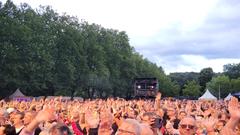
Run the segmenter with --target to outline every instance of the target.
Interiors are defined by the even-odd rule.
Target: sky
[[[12,0],[15,4],[28,3],[31,7],[35,9],[39,7],[39,5],[49,5],[58,13],[65,13],[69,15],[78,17],[80,20],[84,20],[90,23],[95,23],[107,28],[116,29],[120,31],[124,31],[128,34],[130,45],[134,47],[136,51],[152,62],[157,64],[158,66],[162,66],[166,74],[174,72],[199,72],[204,68],[211,67],[214,72],[223,72],[223,65],[236,63],[240,63],[240,0]],[[2,0],[4,4],[6,0]]]

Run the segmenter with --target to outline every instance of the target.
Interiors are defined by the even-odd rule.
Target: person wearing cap
[[[8,114],[10,114],[16,111],[15,108],[9,108],[6,110]]]

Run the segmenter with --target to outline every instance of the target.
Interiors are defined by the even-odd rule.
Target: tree
[[[201,86],[195,81],[194,80],[192,81],[188,81],[187,84],[184,85],[183,94],[184,96],[197,97],[199,96],[201,92],[200,91]]]
[[[206,87],[206,83],[210,81],[212,78],[214,74],[213,70],[211,69],[213,68],[205,68],[201,70],[199,74],[199,78],[198,81],[199,79],[199,84],[201,87],[201,93],[203,93]]]
[[[182,90],[184,89],[184,85],[189,81],[193,81],[193,80],[197,82],[198,82],[199,74],[200,73],[192,72],[185,72],[183,73],[170,73],[170,75],[168,75],[171,79],[171,81],[175,82],[180,86],[180,90],[179,94],[181,95],[183,94]]]
[[[213,94],[214,95],[218,97],[220,91],[220,98],[226,97],[230,92],[231,94],[232,89],[231,87],[231,83],[229,77],[224,75],[220,76],[218,76],[213,78],[210,82],[208,82],[206,86]]]
[[[224,69],[223,70],[225,75],[226,75],[231,79],[236,79],[240,77],[240,63],[236,64],[230,64],[224,65]]]
[[[114,95],[112,96],[130,97],[133,93],[132,82],[135,77],[154,77],[158,78],[160,85],[160,90],[167,96],[173,96],[178,95],[179,91],[178,85],[171,81],[169,77],[165,75],[164,71],[161,66],[158,66],[136,52],[130,45],[128,36],[125,32],[112,29],[107,29],[96,24],[89,24],[87,21],[79,22],[77,18],[65,14],[61,16],[48,6],[33,10],[30,6],[25,3],[18,7],[13,4],[10,0],[7,0],[5,4],[0,3],[0,56],[0,89],[3,97],[7,96],[17,88],[20,88],[24,94],[33,96],[48,95],[58,95],[91,97],[94,95],[100,97]]]
[[[239,92],[240,88],[240,78],[236,78],[238,79],[231,79],[231,93],[234,93]]]

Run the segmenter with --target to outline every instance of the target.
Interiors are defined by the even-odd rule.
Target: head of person
[[[142,123],[140,124],[141,134],[142,135],[154,135],[154,132],[149,125]]]
[[[118,129],[116,133],[116,135],[141,135],[141,129],[140,124],[137,120],[131,119],[125,119],[121,124]]]
[[[104,109],[100,114],[100,122],[98,132],[99,135],[108,135],[112,134],[113,130],[112,131],[113,118],[112,114],[108,111],[104,111]]]
[[[38,112],[43,109],[43,105],[39,104],[38,105],[37,104],[35,108],[36,112]]]
[[[86,123],[85,118],[85,113],[80,113],[79,116],[79,124],[85,124]]]
[[[157,111],[156,112],[156,113],[159,117],[163,118],[164,114],[164,110],[160,108],[159,107]]]
[[[11,107],[6,110],[9,115],[13,114],[15,111],[16,113],[16,109]]]
[[[220,120],[216,123],[215,128],[219,131],[221,131],[224,126],[225,126],[226,122],[225,120]]]
[[[185,116],[186,118],[187,113],[183,110],[182,109],[179,113],[178,117],[180,120],[184,118]]]
[[[71,112],[71,118],[74,120],[79,119],[79,111],[77,109],[73,109]]]
[[[174,116],[175,116],[176,111],[174,110],[176,110],[173,106],[169,106],[167,109],[167,115],[171,117]]]
[[[180,121],[179,125],[179,129],[180,135],[194,135],[196,132],[196,128],[197,130],[196,125],[196,121],[193,117],[189,116],[188,116],[184,118]]]
[[[23,100],[20,104],[18,109],[22,111],[26,110],[27,108],[26,104]]]
[[[2,109],[0,109],[0,115],[1,119],[3,117],[8,117],[8,112],[6,110]]]
[[[49,133],[49,135],[72,135],[70,129],[65,125],[61,123],[58,123],[56,124],[50,128]]]
[[[23,123],[24,113],[20,112],[16,112],[13,116],[13,124],[16,125],[23,125]]]
[[[142,122],[143,123],[151,125],[153,118],[154,120],[155,113],[151,112],[146,112],[144,113],[143,114],[141,118]]]
[[[16,131],[14,126],[9,125],[11,124],[5,124],[7,125],[2,125],[0,128],[0,135],[16,135]]]
[[[113,131],[112,126],[111,128],[112,124],[111,126],[108,122],[101,122],[99,127],[98,130],[98,134],[101,135],[111,135]]]
[[[33,111],[27,111],[27,113],[26,111],[23,119],[23,122],[25,126],[29,124],[30,124],[30,123],[35,117],[37,113]]]
[[[13,123],[13,117],[17,111],[15,108],[10,108],[12,107],[9,108],[6,110],[8,114],[9,121],[12,123]]]
[[[134,119],[136,119],[138,115],[138,112],[136,110],[132,109],[130,109],[128,113],[128,117]]]
[[[218,119],[226,121],[231,117],[226,113],[223,113],[219,115],[218,118]]]
[[[1,125],[4,124],[7,119],[9,119],[9,116],[6,110],[1,109],[0,112],[0,123]]]

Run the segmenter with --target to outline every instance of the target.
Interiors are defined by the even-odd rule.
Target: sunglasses
[[[191,129],[195,129],[193,128],[196,126],[183,124],[181,125],[180,125],[182,129],[187,129],[187,128]]]

